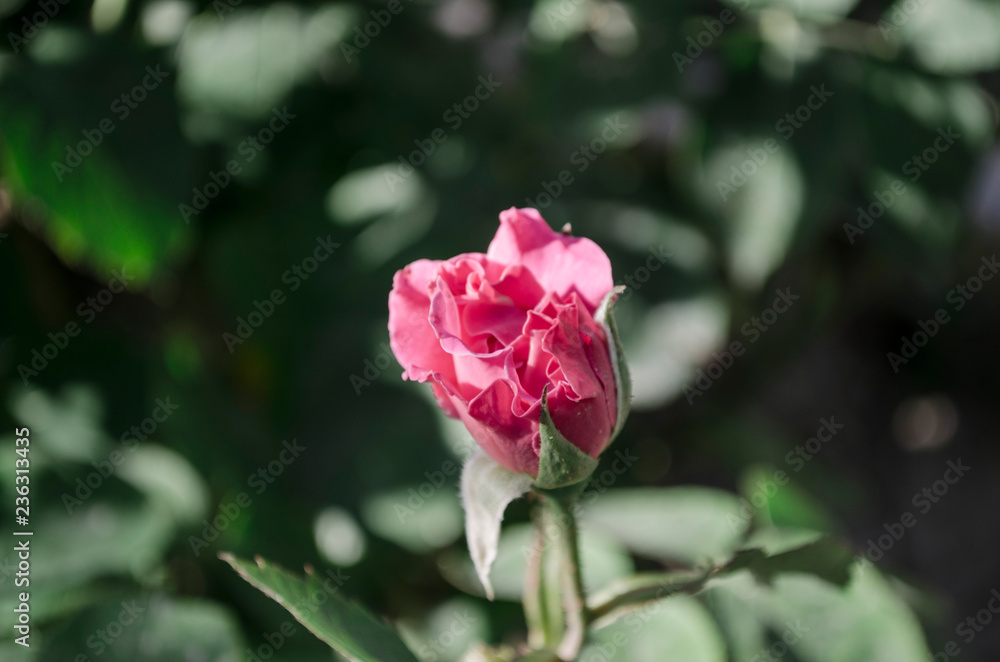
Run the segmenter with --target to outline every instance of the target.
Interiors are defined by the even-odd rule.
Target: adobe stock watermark
[[[566,22],[582,5],[589,4],[587,0],[561,0],[556,8],[548,4],[545,14],[547,20],[550,28],[555,28],[558,24]]]
[[[809,438],[802,444],[797,445],[793,450],[786,454],[784,460],[796,473],[800,472],[808,461],[812,459],[824,448],[825,444],[832,440],[837,433],[844,428],[844,424],[836,422],[836,417],[832,415],[820,419],[820,424],[814,436]]]
[[[667,601],[662,598],[671,594],[672,584],[665,580],[649,602],[625,614],[619,621],[621,626],[606,640],[593,644],[591,654],[580,657],[580,662],[608,662],[631,659],[625,652],[629,645],[631,638],[639,634],[653,619]],[[782,657],[810,631],[809,627],[802,624],[799,618],[793,622],[787,619],[779,639],[773,642],[769,647],[762,649],[750,658],[750,662],[768,662]]]
[[[49,21],[57,15],[63,6],[67,5],[70,0],[39,0],[38,4],[39,10],[29,17],[25,16],[22,20],[20,33],[8,32],[7,38],[15,55],[47,25]]]
[[[878,21],[877,26],[883,38],[888,39],[889,35],[897,31],[907,23],[913,15],[917,13],[923,6],[929,4],[929,0],[901,0],[893,4],[886,13],[886,15]]]
[[[992,622],[995,616],[1000,616],[1000,592],[994,587],[990,594],[991,598],[987,604],[973,615],[965,618],[955,629],[956,634],[966,645],[971,644],[978,634],[984,631]],[[934,653],[930,658],[930,662],[947,662],[961,653],[961,647],[956,640],[951,640],[944,645],[941,650]]]
[[[351,577],[338,568],[336,571],[328,569],[322,578],[312,575],[316,580],[321,582],[321,590],[308,594],[306,599],[294,603],[288,607],[305,617],[315,612],[328,602],[331,597],[336,595]],[[281,623],[276,631],[262,633],[263,642],[255,648],[248,647],[245,651],[247,662],[265,662],[273,657],[284,645],[287,641],[299,631],[300,624],[292,618]]]
[[[51,166],[56,178],[60,182],[77,167],[102,144],[105,137],[115,131],[117,125],[114,118],[109,116],[101,119],[94,128],[82,130],[83,139],[75,145],[66,145],[66,155],[62,162],[52,161]],[[127,119],[139,106],[171,73],[162,71],[159,64],[154,67],[148,65],[145,69],[146,74],[141,81],[129,90],[123,93],[112,102],[109,109],[117,118],[119,122]]]
[[[800,619],[796,619],[794,623],[790,620],[785,622],[785,627],[779,639],[775,641],[769,646],[760,650],[749,659],[749,662],[773,662],[780,659],[786,655],[789,651],[793,650],[795,645],[802,640],[804,634],[809,632],[810,628],[802,624]]]
[[[577,174],[581,174],[587,170],[591,164],[615,142],[629,126],[619,119],[620,113],[605,118],[603,128],[600,134],[585,144],[580,145],[570,156],[569,161],[575,168]],[[566,188],[576,181],[570,169],[562,169],[554,180],[541,182],[540,186],[543,192],[536,195],[534,200],[530,197],[525,198],[528,207],[533,207],[539,209],[545,209],[563,194]]]
[[[693,64],[695,60],[721,36],[727,26],[732,24],[736,21],[737,15],[731,8],[726,8],[719,15],[717,19],[706,19],[701,22],[704,27],[697,35],[687,37],[687,47],[684,52],[674,51],[672,57],[679,73],[683,73],[684,67]],[[745,11],[750,5],[749,0],[735,0],[740,11]]]
[[[455,610],[451,615],[451,620],[448,626],[439,634],[416,651],[417,656],[426,662],[435,662],[449,657],[448,652],[455,644],[460,642],[463,635],[468,633],[473,625],[479,622],[478,618],[471,614],[469,609],[465,609],[460,612]]]
[[[856,237],[864,235],[887,210],[908,191],[906,184],[898,178],[892,181],[886,190],[875,190],[872,194],[875,200],[868,205],[867,209],[861,206],[857,207],[858,217],[854,224],[845,221],[843,228],[850,244],[854,243]],[[953,132],[950,125],[946,128],[939,128],[933,144],[904,162],[901,167],[902,173],[908,176],[909,181],[914,183],[937,162],[941,154],[948,151],[961,135]]]
[[[90,635],[85,642],[88,649],[92,651],[93,657],[83,653],[77,655],[72,662],[91,662],[91,660],[99,658],[120,639],[124,632],[134,624],[143,622],[147,616],[146,611],[150,611],[149,616],[156,616],[161,604],[159,600],[149,602],[142,606],[138,605],[136,599],[121,602],[121,609],[116,617]]]
[[[9,555],[4,557],[3,561],[0,565],[0,584],[5,583],[7,579],[15,575],[17,569],[17,564],[13,562],[11,557]]]
[[[604,457],[601,461],[607,464],[606,468],[596,472],[586,482],[579,499],[574,508],[573,516],[577,524],[577,529],[580,533],[585,530],[585,522],[581,515],[585,507],[592,505],[618,481],[639,460],[638,456],[631,455],[631,449],[616,449],[612,460],[608,464]],[[550,546],[556,540],[570,527],[571,523],[568,517],[547,517],[541,532],[544,542],[534,539],[521,547],[521,555],[530,564],[542,553],[546,546]]]
[[[424,138],[414,139],[413,143],[417,148],[405,155],[399,155],[397,159],[398,165],[394,171],[387,170],[384,174],[385,181],[391,192],[406,180],[434,154],[439,146],[443,145],[449,138],[448,130],[438,126]],[[481,103],[489,99],[502,83],[494,80],[492,73],[487,76],[479,76],[477,80],[478,84],[470,94],[450,106],[442,115],[442,120],[452,132],[457,132],[461,127],[480,107]]]
[[[256,134],[247,136],[237,147],[237,152],[242,159],[230,159],[224,168],[217,172],[209,171],[207,179],[202,186],[193,188],[190,204],[182,203],[178,205],[179,213],[186,224],[190,224],[190,219],[197,216],[208,207],[211,201],[230,185],[233,177],[242,174],[244,165],[253,162],[273,141],[278,134],[284,131],[297,115],[288,112],[286,105],[280,111],[276,108],[272,108],[272,115],[267,125],[258,130]]]
[[[905,535],[907,531],[917,524],[918,516],[910,511],[904,511],[896,521],[883,524],[884,534],[868,540],[863,556],[858,558],[860,571],[864,571],[868,565],[879,562]],[[941,478],[914,494],[910,502],[921,517],[927,515],[933,508],[968,472],[971,468],[963,463],[960,457],[955,460],[948,460]]]
[[[371,43],[371,40],[377,38],[381,33],[383,29],[388,27],[395,16],[399,15],[406,8],[401,0],[388,0],[385,9],[375,10],[370,10],[371,19],[362,26],[355,26],[354,33],[353,46],[341,41],[340,48],[348,64],[352,61],[352,57],[356,56]]]
[[[435,496],[440,489],[453,484],[451,478],[460,476],[461,468],[466,457],[458,460],[447,460],[434,472],[425,472],[424,476],[427,480],[415,487],[408,489],[406,502],[395,502],[393,508],[399,522],[403,524]],[[613,456],[609,456],[606,468],[596,472],[586,482],[577,505],[577,510],[593,503],[611,487],[640,459],[636,456],[631,455],[630,449],[616,449]],[[521,550],[526,554],[530,552],[530,547],[526,547]],[[471,445],[467,450],[471,453]]]
[[[380,377],[383,372],[391,366],[396,364],[392,350],[388,343],[382,342],[379,346],[381,351],[370,359],[364,359],[363,364],[364,368],[360,375],[353,373],[349,376],[349,380],[356,395],[360,395],[362,389],[370,384]]]
[[[729,344],[728,351],[724,350],[720,353],[713,353],[712,360],[707,366],[698,368],[695,373],[693,384],[689,383],[684,388],[684,394],[689,405],[693,404],[696,397],[705,393],[735,363],[735,359],[741,357],[749,347],[740,340],[735,340]],[[762,335],[775,325],[780,314],[787,312],[801,296],[790,293],[790,287],[774,290],[777,296],[769,307],[764,309],[759,316],[754,316],[740,328],[741,334],[748,339],[749,346],[756,343]]]
[[[222,339],[230,353],[233,354],[238,346],[246,342],[261,325],[274,314],[276,308],[288,300],[284,288],[276,287],[261,302],[255,299],[252,303],[253,309],[244,317],[239,315],[236,320],[235,334],[228,331],[222,333]],[[332,234],[325,237],[317,237],[312,254],[289,268],[281,275],[281,282],[289,286],[289,293],[297,291],[319,268],[327,260],[340,245],[332,241]]]
[[[69,346],[70,340],[78,336],[82,330],[82,326],[92,323],[96,318],[98,313],[103,312],[113,301],[116,295],[124,292],[128,284],[136,276],[127,274],[127,268],[123,266],[120,271],[112,270],[112,277],[105,288],[81,302],[76,309],[77,316],[82,319],[82,324],[74,320],[67,323],[61,331],[47,333],[49,341],[38,348],[33,348],[31,353],[32,357],[28,364],[18,364],[18,373],[24,385],[28,386],[31,378],[36,377]]]
[[[644,263],[635,269],[631,274],[623,276],[615,285],[625,285],[626,289],[619,297],[619,302],[624,302],[630,299],[634,292],[638,290],[649,281],[653,273],[658,272],[669,259],[675,254],[666,250],[665,246],[661,243],[658,247],[653,247],[648,250],[649,254]]]
[[[748,496],[739,498],[740,507],[736,514],[729,513],[726,519],[734,533],[740,533],[759,511],[767,506],[780,489],[790,482],[790,475],[785,470],[775,470],[771,476],[759,479]],[[844,428],[844,424],[836,422],[836,417],[832,415],[820,419],[820,424],[815,434],[787,454],[784,459],[786,464],[796,473],[800,472],[808,461],[815,457],[824,447],[831,440]]]
[[[372,357],[365,359],[362,363],[363,367],[359,375],[356,371],[349,376],[350,383],[356,395],[360,395],[362,389],[370,385],[376,380],[388,369],[394,365],[400,367],[389,344],[382,341],[378,346],[380,351]],[[429,325],[427,313],[415,312],[409,315],[400,327],[414,327],[420,325]]]
[[[428,479],[416,487],[408,490],[408,497],[405,504],[397,501],[393,505],[394,511],[400,523],[403,524],[427,503],[443,486],[451,484],[450,478],[459,475],[461,468],[461,461],[449,460],[442,463],[441,467],[433,472],[425,472],[424,477]]]
[[[630,448],[614,450],[614,458],[607,467],[594,473],[587,481],[580,497],[579,503],[580,507],[591,505],[614,485],[621,476],[625,475],[634,464],[639,460],[639,456],[632,456]]]
[[[180,406],[170,401],[170,396],[155,399],[155,407],[149,416],[127,430],[120,437],[120,448],[112,449],[105,458],[91,463],[95,470],[84,477],[77,478],[74,493],[64,492],[61,497],[64,506],[70,515],[101,487],[117,468],[124,464],[137,447],[139,442],[148,440],[149,436],[153,435],[162,423],[166,422]]]
[[[195,556],[199,556],[202,549],[208,547],[213,542],[239,518],[241,514],[252,506],[253,498],[245,489],[228,501],[219,505],[218,513],[212,521],[202,520],[203,528],[200,536],[189,535],[188,542]],[[277,458],[249,475],[246,482],[248,487],[253,488],[255,495],[260,495],[308,448],[299,445],[296,438],[290,441],[286,440],[282,441],[283,448]]]
[[[888,362],[894,373],[898,373],[901,366],[905,365],[916,356],[920,349],[926,346],[951,319],[948,308],[940,307],[929,319],[917,321],[918,330],[913,332],[910,337],[902,336],[899,352],[887,352]],[[974,296],[983,289],[984,283],[991,281],[1000,269],[1000,265],[995,254],[989,258],[985,257],[981,258],[981,264],[976,274],[970,277],[963,283],[958,284],[946,294],[946,302],[952,304],[951,312],[960,312]]]
[[[748,158],[737,165],[731,165],[729,181],[717,180],[716,187],[723,201],[744,186],[767,162],[771,155],[780,151],[782,144],[772,137],[763,141],[759,147],[746,148]],[[827,90],[823,83],[818,88],[814,85],[810,87],[810,94],[803,103],[775,123],[774,131],[785,141],[791,140],[797,131],[803,127],[815,114],[824,107],[828,100],[834,96],[833,92]]]

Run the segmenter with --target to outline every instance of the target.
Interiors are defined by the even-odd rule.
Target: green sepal
[[[595,320],[604,330],[607,336],[610,358],[615,380],[617,400],[617,415],[615,425],[608,446],[612,443],[622,429],[630,411],[632,399],[632,387],[630,375],[612,309],[615,301],[619,295],[625,291],[625,286],[617,286],[604,297],[595,314]]]
[[[547,405],[547,385],[543,390],[541,401],[540,426],[541,443],[540,447],[538,476],[534,482],[534,487],[544,490],[552,490],[578,484],[590,477],[598,466],[598,460],[586,454],[566,439],[558,430],[552,420]]]

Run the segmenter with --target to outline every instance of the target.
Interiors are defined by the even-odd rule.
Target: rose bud
[[[396,272],[389,300],[390,347],[405,370],[403,378],[430,383],[439,405],[447,415],[462,420],[477,443],[494,461],[514,472],[539,477],[540,457],[552,457],[542,444],[554,444],[555,464],[566,475],[564,455],[580,455],[582,465],[593,463],[621,428],[629,404],[627,375],[609,309],[616,295],[609,258],[593,241],[553,231],[537,210],[512,208],[500,213],[500,226],[486,253],[465,253],[444,261],[419,260]],[[546,488],[583,480],[578,470],[575,475],[546,479]],[[549,477],[552,473],[544,460],[542,470]]]

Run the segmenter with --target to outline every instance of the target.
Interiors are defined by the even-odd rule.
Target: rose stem
[[[547,514],[546,509],[537,504],[532,510],[532,516],[535,526],[532,544],[528,554],[523,601],[526,621],[528,625],[528,644],[533,649],[554,649],[558,643],[563,631],[562,613],[560,604],[561,592],[558,585],[559,575],[551,571],[552,551],[546,543],[548,530],[553,526]]]
[[[566,628],[556,653],[564,660],[574,660],[579,653],[584,641],[588,620],[580,563],[577,525],[574,512],[578,501],[579,489],[565,488],[561,490],[548,491],[545,495],[545,500],[555,525],[554,538],[562,557],[562,563],[564,594],[563,604],[566,612]]]

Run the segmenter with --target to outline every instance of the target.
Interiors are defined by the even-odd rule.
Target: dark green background
[[[432,610],[472,605],[491,641],[516,641],[524,630],[517,604],[462,596],[440,570],[464,551],[454,471],[416,519],[399,524],[392,509],[448,462],[464,433],[446,425],[423,388],[403,382],[383,347],[392,274],[409,261],[486,250],[499,210],[537,200],[566,169],[573,179],[542,212],[551,224],[594,239],[611,256],[616,282],[645,280],[643,265],[664,263],[619,306],[619,321],[636,378],[636,406],[619,445],[640,458],[614,487],[697,484],[753,495],[755,476],[769,476],[832,415],[845,425],[756,518],[755,525],[826,530],[863,550],[892,523],[958,458],[972,468],[877,564],[920,620],[933,652],[999,587],[997,348],[1000,283],[989,282],[957,313],[949,293],[997,251],[999,158],[996,151],[1000,8],[984,0],[933,0],[892,8],[862,0],[758,0],[729,7],[715,2],[407,0],[363,49],[344,51],[385,6],[376,2],[213,3],[71,0],[14,54],[8,39],[43,9],[38,0],[3,0],[0,66],[0,347],[4,501],[13,502],[13,427],[32,427],[35,643],[28,658],[4,642],[3,659],[204,660],[260,642],[289,618],[214,557],[220,551],[262,555],[292,568],[335,566],[318,548],[313,527],[324,508],[363,535],[366,547],[344,590],[381,614],[415,623]],[[179,408],[71,515],[60,500],[167,396]],[[135,597],[160,611],[146,630],[126,629],[121,642],[97,657],[86,639]],[[209,547],[194,555],[189,539],[243,491],[253,500]],[[887,358],[942,307],[951,321],[896,373]],[[233,353],[223,339],[277,287],[288,297]],[[179,209],[234,159],[241,172],[187,224]],[[52,167],[107,117],[115,129],[60,181]],[[747,349],[702,395],[682,391],[734,340]],[[717,184],[772,138],[777,147],[744,185],[723,200]],[[341,245],[297,290],[283,275],[311,255],[318,236]],[[248,477],[274,461],[291,438],[307,448],[259,495]],[[861,236],[844,231],[897,178],[907,188]],[[82,329],[36,376],[18,373],[70,321]],[[786,288],[801,298],[754,342],[747,327]],[[991,660],[1000,655],[1000,628],[993,625],[962,646],[962,660]],[[915,182],[907,163],[949,128],[960,135]],[[329,660],[323,644],[301,633],[279,651],[279,660]],[[78,310],[124,268],[133,281],[96,316]],[[609,117],[627,126],[584,171],[577,150],[599,136]],[[117,101],[157,66],[170,74],[125,116]],[[403,182],[385,177],[423,141],[447,137]],[[460,125],[448,109],[474,93],[482,75],[501,83]],[[834,94],[791,134],[783,120],[821,87]],[[294,116],[262,151],[244,144],[284,108]],[[1,576],[3,637],[8,637],[12,578]],[[663,567],[640,556],[638,568]],[[527,519],[519,504],[508,520]]]

